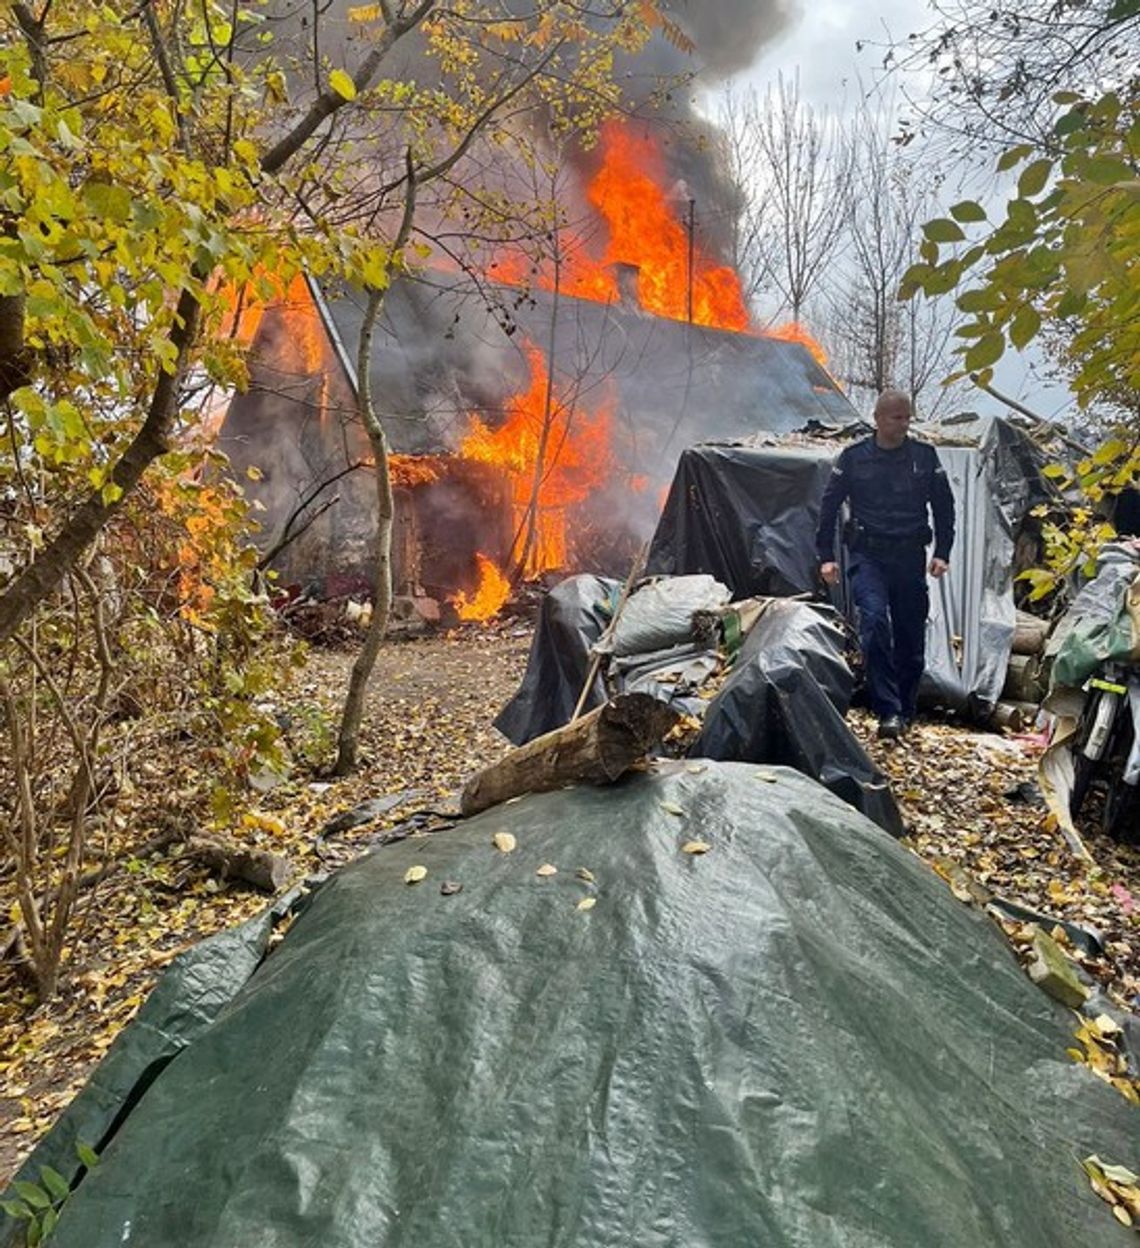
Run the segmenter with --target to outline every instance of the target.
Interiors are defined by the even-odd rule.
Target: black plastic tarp
[[[642,666],[618,663],[614,691],[636,688],[675,703],[703,720],[702,733],[690,753],[733,761],[786,763],[821,781],[896,836],[902,834],[901,818],[884,776],[875,767],[843,719],[850,702],[853,680],[844,656],[844,637],[829,607],[772,599],[748,636],[728,682],[712,702],[691,698],[688,680],[662,685],[652,683],[652,669],[662,664],[677,671],[690,660],[699,679],[715,662],[715,653],[692,646],[646,655]],[[592,576],[577,576],[560,583],[543,601],[522,684],[493,722],[517,746],[569,722],[588,672],[590,647],[603,632],[620,589],[619,583]],[[598,706],[606,695],[599,678],[584,706]]]
[[[818,609],[799,602],[771,598],[746,638],[731,674],[705,713],[701,732],[689,755],[729,761],[772,762],[786,764],[821,781],[830,790],[894,835],[903,836],[903,822],[885,776],[877,769],[843,720],[853,689],[853,677],[843,657],[844,638],[841,629]]]
[[[543,598],[522,684],[494,720],[494,726],[517,746],[570,721],[590,668],[590,648],[606,628],[621,583],[592,575],[579,575],[560,582]],[[606,695],[599,676],[582,707],[586,711],[604,703]]]
[[[1009,423],[992,417],[915,430],[921,437],[925,431],[935,440],[955,497],[957,536],[948,576],[932,584],[927,634],[927,667],[920,693],[921,701],[985,718],[1001,695],[1014,631],[1014,547],[1019,526],[1032,506],[1047,497],[1047,487],[1038,470],[1040,455],[1026,437]],[[766,593],[786,595],[821,592],[814,542],[819,503],[832,461],[841,448],[833,444],[782,446],[757,444],[695,446],[683,453],[651,546],[646,570],[659,574],[708,573],[725,582],[737,598]]]
[[[753,596],[788,596],[816,589],[818,579],[815,552],[815,529],[819,502],[836,452],[827,447],[751,447],[712,444],[693,447],[683,451],[650,547],[646,570],[651,574],[675,576],[707,572],[727,584],[737,599]]]
[[[1134,1241],[1092,1191],[1077,1162],[1089,1153],[1126,1164],[1135,1145],[1135,1112],[1115,1091],[1066,1056],[1073,1016],[1028,982],[999,931],[981,912],[961,904],[918,859],[818,785],[792,771],[708,762],[634,776],[608,789],[580,788],[527,797],[433,836],[386,847],[340,872],[319,893],[229,1006],[158,1075],[64,1209],[53,1248],[603,1248],[739,1248],[743,1246],[904,1248],[1097,1248]],[[514,853],[499,853],[491,838],[507,830],[518,839]],[[428,869],[423,884],[403,883],[412,864]],[[696,837],[711,846],[702,856],[682,851]],[[461,882],[462,892],[442,896],[440,881]]]

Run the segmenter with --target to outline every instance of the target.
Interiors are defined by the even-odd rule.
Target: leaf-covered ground
[[[511,622],[386,646],[380,657],[362,737],[362,768],[350,779],[328,782],[309,772],[252,799],[231,821],[227,834],[289,857],[296,879],[346,861],[381,830],[415,811],[440,806],[471,772],[502,754],[508,745],[491,726],[492,717],[521,679],[529,643],[529,628]],[[941,873],[965,904],[973,904],[961,872],[1003,897],[1097,929],[1108,943],[1108,958],[1084,960],[1086,967],[1120,1003],[1137,1002],[1140,982],[1140,854],[1090,837],[1096,869],[1078,863],[1046,823],[1033,789],[1036,754],[1033,743],[932,722],[919,724],[902,743],[878,743],[866,715],[853,711],[850,722],[891,778],[911,833],[909,844]],[[57,999],[38,1008],[7,965],[0,972],[0,1177],[9,1175],[74,1094],[170,960],[191,942],[260,911],[267,898],[243,886],[222,882],[167,849],[157,855],[123,858],[91,892],[73,943],[71,970]],[[331,749],[330,725],[347,680],[352,652],[314,651],[282,711],[297,744]],[[121,845],[145,842],[151,833],[136,824],[165,800],[157,771],[116,813]],[[399,803],[377,818],[342,832],[321,835],[332,816],[381,795],[399,796]],[[13,900],[0,880],[0,903],[8,914]]]

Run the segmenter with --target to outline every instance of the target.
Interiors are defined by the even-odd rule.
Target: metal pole
[[[693,295],[694,261],[695,209],[695,199],[690,198],[688,202],[687,227],[688,252],[687,257],[687,319],[689,324],[693,324]]]

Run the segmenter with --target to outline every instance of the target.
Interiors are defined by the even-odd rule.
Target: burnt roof
[[[653,316],[623,304],[606,304],[435,273],[398,279],[388,293],[374,336],[371,379],[373,396],[395,450],[419,454],[455,448],[473,412],[494,426],[507,397],[529,385],[525,340],[545,349],[553,336],[556,391],[574,396],[575,405],[588,412],[608,403],[628,436],[639,443],[650,475],[668,479],[680,450],[696,442],[745,436],[758,431],[790,432],[812,421],[840,426],[858,420],[855,410],[807,349],[797,343],[694,325]],[[352,378],[364,300],[362,293],[341,287],[322,291],[318,303]]]

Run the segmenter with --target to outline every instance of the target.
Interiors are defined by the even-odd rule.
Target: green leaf
[[[992,330],[981,337],[965,354],[965,364],[969,370],[978,370],[990,367],[998,361],[1004,353],[1005,347],[1005,340],[1000,331]]]
[[[1082,174],[1085,178],[1100,185],[1108,185],[1129,179],[1133,176],[1133,172],[1127,163],[1115,157],[1103,155],[1093,157],[1083,164]]]
[[[1041,316],[1031,304],[1024,304],[1017,311],[1010,326],[1009,335],[1012,345],[1018,349],[1023,349],[1039,332],[1041,324]]]
[[[1055,315],[1060,318],[1066,318],[1080,313],[1088,302],[1086,294],[1070,289],[1065,291],[1055,308]]]
[[[88,181],[82,188],[82,197],[95,214],[107,221],[118,224],[123,223],[130,219],[133,201],[131,193],[127,188],[96,181]]]
[[[41,1242],[47,1239],[54,1231],[58,1225],[59,1217],[59,1212],[54,1208],[45,1211],[40,1221]]]
[[[75,1145],[75,1151],[77,1156],[84,1166],[89,1170],[94,1170],[100,1164],[100,1160],[99,1156],[91,1146],[82,1141],[77,1141]]]
[[[51,1200],[47,1192],[36,1184],[31,1182],[18,1180],[13,1182],[12,1187],[26,1203],[35,1209],[45,1209],[50,1207]]]
[[[981,222],[986,220],[986,213],[983,207],[975,201],[965,200],[952,205],[950,209],[951,216],[957,221],[965,223]]]
[[[7,1200],[0,1200],[0,1209],[10,1217],[19,1220],[25,1220],[33,1217],[32,1210],[22,1201],[5,1199]]]
[[[355,100],[357,93],[357,89],[350,75],[340,68],[331,72],[329,76],[329,85],[333,91],[347,101]]]
[[[1054,463],[1049,463],[1042,470],[1043,475],[1051,479],[1063,479],[1067,477],[1067,470],[1061,465]]]
[[[1019,196],[1023,198],[1035,196],[1043,190],[1048,180],[1053,167],[1053,162],[1048,159],[1039,159],[1028,165],[1022,172],[1018,181],[1018,188]]]
[[[64,1200],[70,1195],[70,1184],[59,1172],[50,1166],[45,1165],[40,1167],[40,1175],[43,1186],[55,1200]]]
[[[923,231],[927,239],[937,243],[950,243],[965,240],[965,234],[957,223],[947,218],[937,218],[923,225]]]
[[[1020,162],[1034,150],[1032,145],[1024,144],[1013,147],[1002,154],[997,163],[997,170],[1000,172],[1008,170]]]

